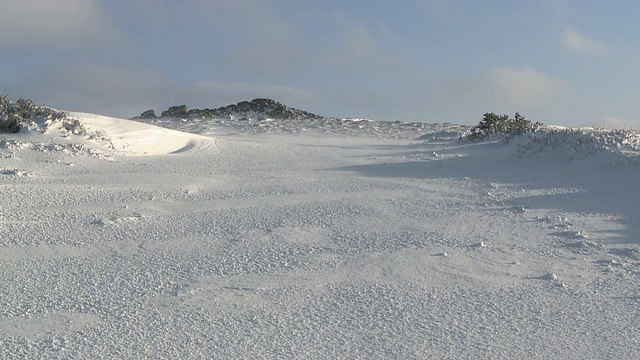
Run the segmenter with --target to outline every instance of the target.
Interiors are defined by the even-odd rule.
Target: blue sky
[[[552,124],[577,125],[609,125],[640,128],[640,25],[636,19],[640,6],[636,1],[546,0],[403,0],[394,1],[360,0],[182,0],[3,0],[0,4],[0,93],[16,98],[25,97],[58,108],[129,117],[148,109],[159,111],[175,104],[212,108],[264,96],[320,115],[407,121],[477,123],[484,112],[513,113],[518,111],[530,119]]]

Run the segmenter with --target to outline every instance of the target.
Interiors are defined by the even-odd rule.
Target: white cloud
[[[527,106],[541,104],[555,97],[562,95],[567,92],[568,86],[562,81],[548,76],[529,67],[519,68],[500,67],[491,70],[487,78],[487,83],[493,88],[495,99],[503,99],[507,102],[519,106]]]
[[[446,86],[452,96],[463,102],[472,101],[485,107],[498,108],[508,110],[528,110],[548,106],[552,103],[556,102],[564,96],[569,93],[569,86],[564,82],[528,67],[517,68],[505,67],[498,67],[490,70],[486,73],[475,77],[471,80],[448,84]]]
[[[99,0],[3,0],[0,6],[1,19],[0,26],[0,45],[5,45],[24,47],[42,46],[49,47],[81,47],[100,42],[113,37],[115,30],[109,24],[101,10]]]
[[[584,55],[595,57],[607,57],[610,55],[610,51],[605,44],[590,38],[580,33],[574,29],[567,29],[562,36],[562,43],[567,49],[578,52]]]

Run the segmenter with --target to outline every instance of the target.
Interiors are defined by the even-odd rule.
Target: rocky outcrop
[[[278,119],[287,120],[302,119],[313,120],[324,119],[326,118],[303,110],[292,108],[274,100],[265,98],[258,98],[250,101],[244,101],[230,105],[213,109],[195,109],[187,110],[186,105],[173,106],[161,113],[161,118],[170,117],[184,118],[225,119],[236,119],[240,120],[245,119],[257,120],[268,119]],[[142,114],[139,118],[143,118],[150,110]]]
[[[183,118],[188,117],[187,106],[185,105],[180,105],[176,106],[173,106],[166,110],[161,113],[161,117],[170,117]]]
[[[155,119],[156,117],[155,111],[150,109],[143,112],[139,117],[141,119]]]

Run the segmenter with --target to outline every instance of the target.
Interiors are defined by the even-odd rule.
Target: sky
[[[185,104],[190,108],[213,108],[263,96],[319,115],[396,121],[445,122],[475,125],[486,111],[512,115],[517,111],[529,119],[545,123],[576,126],[591,125],[640,129],[640,24],[637,20],[640,1],[546,0],[230,0],[4,0],[0,1],[0,94],[27,98],[56,108],[122,117],[132,117],[150,108],[158,112],[173,105]]]

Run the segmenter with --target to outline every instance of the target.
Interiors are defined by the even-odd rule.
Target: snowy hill
[[[349,120],[267,119],[262,120],[175,118],[141,120],[166,127],[69,111],[65,117],[39,122],[11,134],[0,134],[0,268],[0,358],[296,358],[319,359],[398,358],[406,359],[445,358],[637,358],[640,354],[639,308],[640,241],[638,136],[636,132],[553,128],[503,144],[497,138],[481,142],[458,141],[468,127],[452,124],[415,124]]]
[[[429,134],[436,132],[447,131],[458,137],[470,128],[466,126],[453,124],[432,124],[421,122],[397,122],[375,121],[366,119],[334,118],[316,115],[303,110],[292,108],[270,99],[255,99],[251,101],[243,101],[236,104],[213,109],[194,109],[188,110],[186,105],[174,106],[162,112],[162,116],[156,118],[154,110],[148,110],[134,120],[169,128],[204,135],[211,135],[214,128],[218,130],[225,127],[227,132],[232,131],[239,134],[284,133],[315,133],[323,135],[331,134],[336,135],[347,134],[351,136],[377,136],[383,138],[396,138],[413,139],[423,134]]]

